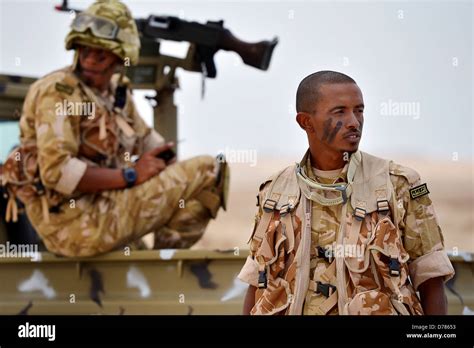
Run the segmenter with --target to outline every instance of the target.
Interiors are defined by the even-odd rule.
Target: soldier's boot
[[[206,187],[190,199],[183,201],[168,223],[155,234],[154,249],[173,248],[189,248],[194,244],[202,237],[211,218],[215,218],[221,206],[226,211],[230,176],[229,167],[223,155],[219,155],[216,159],[215,181]]]

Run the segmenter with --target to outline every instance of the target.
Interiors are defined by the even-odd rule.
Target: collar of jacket
[[[312,179],[308,174],[306,169],[310,154],[309,148],[300,162],[296,164],[296,175],[301,192],[310,200],[326,206],[336,205],[347,202],[352,193],[352,184],[354,180],[355,173],[361,161],[361,154],[359,150],[351,154],[348,164],[344,167],[343,172],[347,170],[347,182],[330,184],[322,184]],[[339,196],[335,198],[328,198],[318,192],[319,190],[338,192]]]

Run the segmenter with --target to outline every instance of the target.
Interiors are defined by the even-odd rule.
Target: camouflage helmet
[[[122,3],[116,0],[98,0],[87,9],[76,16],[71,25],[71,30],[66,38],[66,50],[75,49],[77,45],[82,45],[102,48],[110,51],[118,56],[124,61],[128,58],[131,65],[137,64],[139,55],[140,43],[137,27],[129,9]]]

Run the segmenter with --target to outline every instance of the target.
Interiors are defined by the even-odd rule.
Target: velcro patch
[[[56,83],[55,85],[55,89],[59,92],[62,92],[67,94],[70,95],[73,93],[74,89],[74,88],[68,85],[60,83]]]
[[[413,188],[409,190],[411,198],[414,199],[430,193],[428,190],[426,183],[421,185],[420,185]]]

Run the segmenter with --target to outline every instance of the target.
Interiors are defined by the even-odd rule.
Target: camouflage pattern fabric
[[[215,180],[215,160],[209,156],[203,156],[176,163],[168,167],[157,176],[138,186],[123,190],[104,191],[95,195],[83,195],[75,200],[74,208],[69,202],[60,205],[58,213],[50,213],[50,223],[43,222],[40,200],[34,200],[26,206],[28,216],[42,238],[48,250],[66,256],[90,256],[106,252],[126,244],[151,232],[159,231],[164,227],[166,231],[172,230],[174,234],[167,232],[162,238],[163,247],[178,248],[190,247],[201,237],[210,218],[209,211],[193,198],[201,190],[214,184]],[[184,208],[180,208],[180,204],[184,204]]]
[[[324,248],[325,250],[336,242],[336,237],[339,227],[340,221],[339,219],[341,212],[342,205],[328,206],[324,206],[313,202],[312,208],[311,229],[310,271],[309,278],[317,281],[321,281],[320,277],[331,264],[323,258],[317,257],[318,253],[317,250],[318,246]],[[329,184],[345,181],[347,166],[344,169],[327,172],[317,171],[318,177],[315,172],[314,174],[309,159],[306,164],[306,172],[310,178],[324,184]],[[317,313],[315,307],[322,304],[326,299],[323,294],[308,290],[303,309],[303,315],[312,315]],[[331,192],[323,192],[326,198],[335,198],[337,195]],[[336,305],[328,314],[331,315],[338,315],[338,310]]]
[[[82,45],[101,48],[111,51],[124,61],[128,58],[130,66],[138,63],[140,44],[139,34],[134,20],[128,8],[121,2],[114,0],[100,0],[92,4],[92,5],[80,14],[77,15],[85,14],[111,20],[116,23],[123,37],[122,39],[118,38],[114,39],[106,39],[94,36],[90,29],[84,32],[78,32],[72,29],[66,38],[66,50],[75,49],[77,45]]]
[[[443,239],[431,201],[427,195],[414,199],[410,198],[409,189],[420,184],[419,176],[412,169],[390,162],[389,167],[390,180],[394,188],[396,199],[397,228],[393,223],[392,216],[381,217],[376,211],[365,216],[358,240],[359,245],[366,244],[366,252],[360,259],[353,257],[346,257],[345,262],[354,272],[347,270],[349,301],[344,309],[346,314],[422,314],[423,312],[415,291],[422,282],[430,278],[442,276],[445,281],[453,276],[454,271],[444,251]],[[279,250],[275,263],[270,265],[270,269],[275,268],[276,279],[268,281],[272,285],[264,289],[258,289],[256,293],[256,303],[250,314],[286,314],[288,305],[285,301],[295,295],[293,280],[295,271],[294,252],[285,257],[284,245],[277,233],[275,237],[266,236],[273,230],[272,223],[278,219],[277,212],[269,225],[264,241],[260,244],[251,239],[251,254],[239,275],[240,279],[257,287],[256,261],[265,253],[270,256]],[[311,219],[311,246],[309,278],[318,282],[331,263],[317,255],[317,246],[328,247],[336,241],[341,219],[341,206],[321,206],[313,201]],[[320,314],[317,308],[327,299],[323,294],[304,289],[307,293],[302,312],[306,315]],[[314,176],[309,159],[305,171],[314,179],[326,184],[345,180],[347,166],[338,173],[330,173],[329,178]],[[400,276],[391,276],[387,265],[390,257],[396,257],[400,264]],[[349,205],[347,213],[347,234],[353,221],[353,208]],[[262,205],[269,186],[269,182],[262,184],[259,196]],[[257,211],[255,230],[262,219],[263,211],[261,207]],[[297,216],[302,216],[301,201],[294,214],[293,221],[299,220]],[[281,278],[288,278],[287,274],[292,275],[289,284],[282,283]],[[335,305],[327,314],[338,314],[338,309]],[[318,172],[323,176],[328,173]]]
[[[122,110],[112,108],[114,91],[119,76],[113,76],[111,90],[103,95],[83,85],[73,73],[71,68],[66,68],[50,74],[34,83],[31,87],[25,100],[20,124],[21,134],[21,161],[16,161],[16,151],[11,153],[4,168],[3,179],[11,196],[17,196],[25,203],[28,217],[50,251],[67,256],[89,256],[111,250],[151,232],[158,232],[156,247],[188,248],[201,237],[211,216],[210,211],[196,198],[202,191],[215,188],[218,165],[212,157],[204,156],[173,164],[156,176],[141,185],[127,189],[106,191],[95,194],[83,194],[75,189],[89,165],[107,168],[124,168],[132,165],[132,158],[163,144],[164,140],[155,130],[148,128],[137,112],[129,90],[127,94],[127,102]],[[94,105],[94,114],[85,114],[74,108],[68,109],[69,105]],[[45,193],[39,194],[36,184],[41,181]]]
[[[301,237],[301,221],[296,215],[292,216],[295,236],[295,249],[288,254],[285,247],[286,238],[283,234],[282,226],[279,222],[280,215],[277,212],[270,222],[267,232],[261,246],[262,250],[259,257],[270,263],[269,274],[267,274],[268,284],[266,289],[256,289],[256,302],[251,311],[252,315],[286,314],[289,305],[291,301],[291,297],[295,290],[295,285],[296,265],[294,262],[296,251],[300,243]],[[251,246],[251,253],[255,255],[260,248],[260,246],[253,243]]]

